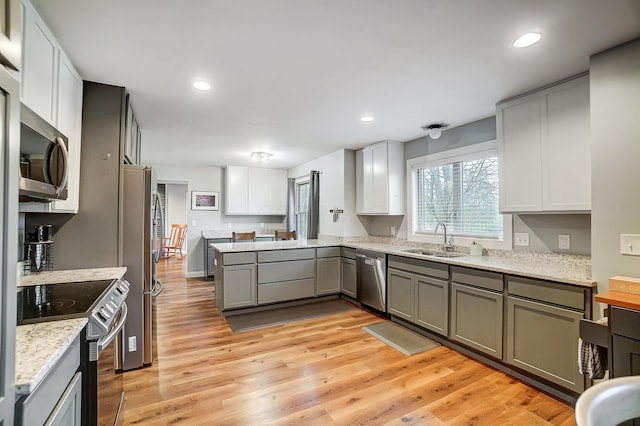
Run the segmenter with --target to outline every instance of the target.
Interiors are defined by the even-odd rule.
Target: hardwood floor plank
[[[568,406],[506,375],[443,346],[412,356],[406,356],[369,335],[360,327],[382,321],[379,316],[360,310],[234,334],[216,308],[212,282],[185,278],[186,260],[170,260],[159,263],[158,273],[165,289],[155,302],[155,360],[153,366],[124,373],[125,387],[125,404],[121,419],[123,425],[282,425],[293,424],[316,425],[383,424],[446,425],[469,424],[574,425],[573,410]]]

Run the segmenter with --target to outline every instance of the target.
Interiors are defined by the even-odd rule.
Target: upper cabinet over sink
[[[401,142],[393,141],[384,141],[366,147],[356,152],[356,172],[357,214],[386,215],[404,215],[405,211],[404,184],[405,177],[404,156],[404,147]]]
[[[590,133],[589,76],[584,75],[496,105],[497,132],[500,160],[500,212],[542,212],[591,211]]]
[[[25,105],[68,137],[69,166],[68,195],[66,200],[58,200],[48,203],[21,203],[20,211],[33,212],[77,213],[79,208],[82,111],[83,82],[72,64],[37,12],[28,0],[21,0],[21,4],[24,24],[23,30],[21,100]]]

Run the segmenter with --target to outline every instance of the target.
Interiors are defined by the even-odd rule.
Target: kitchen
[[[638,108],[633,94],[634,80],[618,79],[622,87],[618,90],[606,91],[609,76],[619,76],[619,67],[634,66],[634,43],[591,58],[591,64],[552,79],[526,85],[529,91],[589,69],[591,81],[591,214],[550,214],[515,215],[513,224],[515,233],[529,233],[531,249],[558,251],[558,234],[571,235],[572,248],[591,256],[592,277],[598,284],[598,293],[607,290],[607,280],[614,275],[637,276],[637,258],[619,255],[620,234],[638,234],[637,203],[624,189],[633,178],[631,162],[635,155],[631,126],[633,113]],[[320,219],[320,233],[341,238],[373,236],[407,238],[410,229],[406,218],[391,215],[377,216],[360,216],[356,215],[356,187],[353,163],[356,150],[386,137],[362,137],[343,150],[338,146],[298,162],[278,165],[278,155],[272,161],[273,167],[287,169],[288,177],[301,177],[313,170],[321,170]],[[225,197],[225,164],[240,164],[235,160],[217,160],[214,166],[164,165],[153,157],[151,142],[159,136],[145,125],[137,99],[144,105],[144,95],[131,91],[131,102],[140,116],[143,139],[141,153],[131,145],[127,152],[142,157],[143,163],[157,165],[158,178],[167,182],[188,182],[190,191],[219,191]],[[258,232],[265,228],[281,228],[285,227],[283,216],[222,216],[222,212],[188,211],[187,222],[190,226],[188,239],[187,274],[191,277],[202,277],[204,270],[202,231],[247,228],[253,228]],[[404,159],[408,160],[449,148],[497,139],[495,119],[486,114],[461,121],[443,132],[438,144],[426,137],[413,136],[402,138],[393,134],[389,137],[405,140]],[[120,265],[116,248],[118,237],[105,232],[103,245],[97,245],[91,254],[79,247],[65,244],[63,235],[59,234],[55,246],[55,269],[68,269]],[[82,220],[54,215],[47,223],[53,222],[56,232],[65,233],[64,220],[73,221]],[[614,43],[588,53],[584,58],[638,36],[633,30]],[[97,223],[88,223],[83,233],[102,233]],[[91,173],[90,165],[80,164],[80,182]],[[627,17],[638,22],[633,3],[623,3],[629,7]],[[189,154],[166,150],[171,161]],[[335,223],[331,217],[330,209],[345,210]],[[89,152],[92,140],[83,138],[81,147]],[[55,15],[49,10],[44,16],[51,14],[53,32],[57,37]],[[100,197],[108,208],[110,194],[107,190]],[[201,96],[197,102],[211,108],[208,100]],[[74,58],[81,53],[70,50],[66,52]],[[104,222],[104,226],[113,230],[117,225]],[[33,225],[28,218],[24,226],[27,230]],[[112,78],[98,81],[116,81],[117,70]],[[43,223],[42,216],[36,216],[35,223]],[[424,125],[425,116],[422,112],[419,125]],[[13,332],[10,328],[5,335],[9,340]],[[15,235],[15,231],[7,228],[8,235]],[[36,4],[46,12],[47,5]],[[364,128],[363,133],[372,132],[371,128]],[[494,104],[508,96],[494,99]],[[91,80],[90,76],[82,74],[83,79]],[[514,96],[527,91],[509,93]],[[527,250],[519,246],[513,250]],[[73,217],[82,218],[82,212]],[[420,126],[412,125],[418,132]]]

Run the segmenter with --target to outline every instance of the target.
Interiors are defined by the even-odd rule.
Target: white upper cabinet
[[[21,0],[23,11],[23,45],[22,54],[23,62],[21,92],[21,101],[65,135],[68,139],[69,164],[68,187],[68,195],[66,200],[58,200],[48,203],[29,202],[20,204],[20,212],[78,213],[79,207],[81,137],[82,115],[83,81],[68,58],[31,4],[26,0]]]
[[[589,76],[583,76],[497,105],[497,132],[500,160],[500,212],[544,212],[589,211],[591,206],[589,92]]]
[[[57,86],[57,78],[56,74],[58,54],[58,44],[46,25],[30,3],[23,0],[23,47],[22,54],[23,62],[21,90],[21,99],[24,104],[55,127],[55,101]]]
[[[401,142],[391,141],[384,141],[366,147],[356,152],[356,170],[357,214],[388,215],[403,215],[405,211],[404,188],[404,147]]]
[[[276,169],[254,168],[235,166],[226,166],[226,172],[225,211],[226,215],[286,215],[287,179],[286,170]]]

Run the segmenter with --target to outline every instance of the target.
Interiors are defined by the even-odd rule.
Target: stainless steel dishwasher
[[[373,251],[361,249],[356,249],[356,256],[357,286],[357,300],[363,304],[378,310],[382,312],[386,312],[386,262],[385,254]]]

